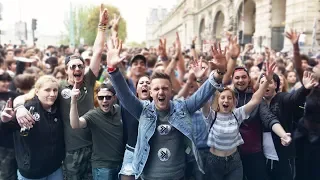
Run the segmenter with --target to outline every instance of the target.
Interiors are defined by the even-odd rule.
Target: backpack
[[[208,131],[210,132],[211,129],[216,120],[217,116],[217,112],[215,111],[214,110],[215,114],[214,119],[213,120]],[[232,113],[235,118],[238,124],[238,120],[234,113],[232,111]]]

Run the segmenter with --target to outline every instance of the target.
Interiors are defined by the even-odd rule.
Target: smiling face
[[[79,83],[81,83],[83,80],[85,70],[84,63],[79,59],[72,59],[74,60],[70,60],[66,68],[66,72],[68,76],[68,81],[72,83],[73,84],[74,82]]]
[[[49,109],[54,103],[57,98],[58,94],[58,83],[56,82],[48,81],[50,82],[43,83],[42,86],[35,91],[38,98],[42,105],[44,109]]]
[[[103,89],[101,89],[98,93],[97,95],[99,106],[100,107],[102,111],[107,112],[109,112],[111,109],[116,100],[116,96],[111,92],[107,90]]]
[[[233,83],[236,89],[241,90],[239,91],[243,91],[246,90],[250,82],[249,76],[248,75],[246,71],[242,70],[236,70],[234,73],[233,79]]]
[[[149,89],[150,87],[150,81],[149,77],[144,76],[140,78],[137,85],[137,94],[139,99],[144,100],[148,100],[150,97]]]
[[[151,89],[150,92],[150,96],[152,97],[156,107],[159,110],[165,110],[169,109],[170,101],[170,100],[172,97],[172,87],[171,83],[168,79],[156,78],[151,81],[151,86],[150,84]]]

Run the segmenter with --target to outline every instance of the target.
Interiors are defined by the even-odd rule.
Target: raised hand
[[[121,17],[119,14],[118,17],[115,13],[114,15],[114,17],[111,21],[110,24],[112,27],[112,31],[117,32],[118,32],[119,22],[121,18]]]
[[[208,68],[202,68],[202,57],[201,55],[199,62],[198,60],[194,60],[190,65],[193,72],[196,77],[197,78],[201,78],[205,75]]]
[[[173,56],[173,57],[175,60],[179,60],[179,57],[181,53],[181,43],[178,32],[176,32],[176,39],[174,44],[175,52]]]
[[[114,68],[118,67],[116,66],[121,63],[124,59],[123,57],[121,60],[120,55],[120,54],[122,47],[122,41],[117,38],[112,38],[111,40],[110,38],[107,48],[107,61],[108,67]]]
[[[314,74],[310,72],[304,71],[302,82],[305,88],[308,89],[312,89],[312,88],[317,86],[319,85],[318,81],[314,76]]]
[[[77,83],[75,82],[72,90],[71,91],[71,101],[76,102],[78,97],[79,97],[80,93],[80,90]]]
[[[237,41],[237,36],[232,37],[232,35],[228,35],[228,42],[229,40],[228,49],[228,53],[230,54],[231,58],[237,58],[240,54],[240,46]]]
[[[281,144],[284,146],[289,146],[292,141],[291,134],[292,133],[286,133],[285,136],[281,137]]]
[[[108,11],[105,7],[104,9],[104,5],[102,3],[100,6],[100,17],[99,24],[103,25],[107,25],[108,23]]]
[[[292,43],[293,44],[297,44],[300,36],[300,33],[297,33],[297,31],[292,29],[291,28],[290,32],[286,32],[285,35]]]
[[[11,98],[9,98],[2,112],[1,113],[1,118],[2,122],[8,122],[12,120],[15,114],[13,109],[12,106],[12,102]]]
[[[268,60],[265,64],[266,65],[266,69],[265,76],[268,82],[270,83],[273,79],[273,75],[276,67],[276,63],[274,62],[270,64]]]
[[[159,45],[157,51],[157,55],[161,57],[166,57],[167,56],[166,51],[166,39],[164,38],[159,40]]]
[[[226,51],[226,46],[224,51],[221,50],[221,44],[216,42],[215,41],[214,46],[211,46],[211,50],[213,58],[213,60],[209,62],[212,63],[213,68],[217,69],[221,72],[225,72],[227,68]]]

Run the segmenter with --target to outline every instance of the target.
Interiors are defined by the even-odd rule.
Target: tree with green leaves
[[[99,21],[99,6],[79,6],[74,8],[72,14],[74,18],[72,18],[73,22],[74,31],[75,43],[76,46],[80,45],[80,41],[82,37],[84,40],[84,44],[89,45],[93,45],[95,38],[97,34],[97,29]],[[109,15],[110,19],[111,18],[115,15],[120,16],[121,18],[119,22],[119,28],[118,32],[119,38],[123,41],[125,41],[127,36],[126,25],[126,21],[122,18],[119,9],[111,5],[106,5],[104,6],[108,9]],[[68,33],[67,34],[71,33],[70,30],[70,19],[68,19],[65,23],[66,28]],[[65,43],[69,43],[70,41],[69,36],[68,36],[64,38],[63,38],[62,42]],[[106,35],[111,35],[109,29],[107,32],[106,30]]]

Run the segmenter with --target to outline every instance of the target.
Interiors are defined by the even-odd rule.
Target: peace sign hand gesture
[[[99,24],[106,25],[108,24],[108,11],[105,7],[104,9],[104,5],[102,3],[100,6],[100,17]]]
[[[13,118],[15,114],[15,113],[12,107],[12,102],[11,98],[9,98],[2,112],[1,113],[1,121],[5,123],[11,121]]]

